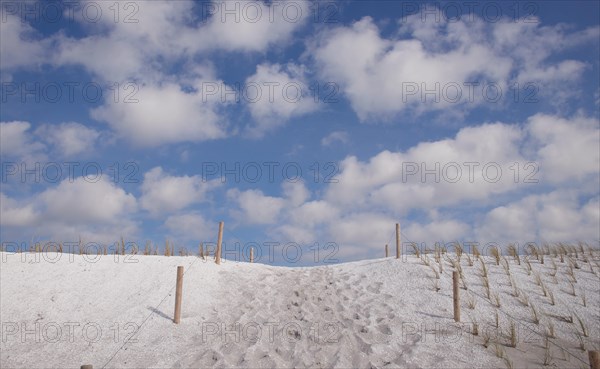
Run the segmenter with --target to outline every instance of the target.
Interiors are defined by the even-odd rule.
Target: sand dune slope
[[[307,268],[287,268],[227,261],[219,266],[196,257],[137,256],[129,258],[105,256],[91,263],[91,257],[55,254],[36,260],[35,255],[3,254],[0,283],[2,326],[1,364],[3,368],[65,368],[91,364],[96,368],[290,367],[342,368],[399,367],[403,368],[526,367],[541,367],[546,359],[554,367],[586,367],[588,354],[580,347],[582,341],[586,349],[598,349],[600,342],[600,270],[597,254],[578,261],[574,283],[567,274],[568,265],[555,258],[556,274],[548,256],[544,265],[533,258],[531,269],[510,259],[508,272],[491,258],[484,258],[491,292],[489,299],[483,282],[481,261],[475,260],[471,267],[463,256],[461,263],[464,279],[461,291],[462,323],[453,321],[451,263],[446,257],[438,280],[439,266],[430,254],[426,260],[411,255],[399,260],[392,258]],[[185,267],[182,316],[179,326],[172,323],[176,269],[179,264]],[[511,322],[516,327],[517,347],[511,345]],[[538,274],[546,291],[546,297],[537,281]],[[546,338],[551,325],[555,338]],[[474,321],[479,325],[477,335],[473,335]],[[550,301],[548,290],[554,295],[554,306]],[[587,330],[584,334],[579,318]],[[536,320],[531,305],[538,316]]]

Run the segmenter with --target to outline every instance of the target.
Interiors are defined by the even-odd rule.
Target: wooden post
[[[396,258],[399,259],[400,257],[400,227],[399,223],[396,223]]]
[[[589,360],[591,369],[600,369],[600,352],[598,351],[588,351]]]
[[[91,365],[81,365],[80,369],[93,369],[93,366]]]
[[[453,296],[454,314],[454,318],[455,322],[460,322],[460,307],[459,286],[459,272],[457,271],[453,271]]]
[[[390,255],[389,254],[388,244],[385,244],[385,256],[386,258]]]
[[[216,264],[220,265],[221,261],[221,246],[222,242],[223,230],[224,222],[221,221],[219,224],[219,228],[217,244],[217,248],[215,254],[215,260]]]
[[[254,261],[254,249],[255,248],[251,247],[250,252],[250,263],[253,263]]]
[[[183,266],[178,266],[177,269],[176,291],[175,302],[174,323],[179,324],[180,322],[182,295],[183,274],[184,268]]]

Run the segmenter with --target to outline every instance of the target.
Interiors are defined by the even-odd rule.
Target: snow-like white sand
[[[0,253],[0,308],[2,327],[0,366],[4,368],[78,368],[83,364],[92,364],[94,368],[313,367],[491,368],[495,367],[540,368],[546,358],[551,367],[588,368],[587,353],[580,348],[579,334],[587,350],[600,348],[600,251],[592,256],[586,251],[587,263],[579,253],[573,297],[567,273],[568,263],[554,257],[558,270],[554,279],[551,256],[546,255],[544,264],[531,258],[532,272],[528,275],[523,255],[520,266],[508,256],[510,276],[538,313],[539,323],[534,322],[532,310],[517,298],[506,271],[490,257],[483,258],[488,269],[491,299],[487,298],[483,284],[481,263],[475,259],[471,267],[463,254],[461,262],[467,289],[461,289],[462,323],[455,323],[453,319],[451,262],[442,258],[443,270],[438,281],[433,270],[440,267],[429,253],[430,266],[412,254],[402,259],[390,258],[307,268],[290,268],[226,261],[221,265],[195,257],[133,256],[126,260],[121,256],[85,256],[62,254]],[[182,318],[179,326],[173,323],[176,268],[184,265]],[[536,272],[556,300],[553,306],[536,281]],[[510,323],[515,322],[517,345],[510,348]],[[550,324],[554,324],[555,338],[545,339]],[[587,331],[584,338],[577,316],[582,319]],[[474,319],[478,322],[478,336],[472,335]],[[500,307],[495,306],[495,293],[500,301]],[[475,302],[474,309],[469,308],[470,299]]]

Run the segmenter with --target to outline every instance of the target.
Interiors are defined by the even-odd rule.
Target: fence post
[[[388,244],[385,244],[385,257],[387,258],[389,255]]]
[[[400,224],[398,223],[396,223],[396,258],[399,259],[400,257]]]
[[[459,272],[457,271],[453,271],[453,296],[454,314],[454,318],[455,322],[460,322],[460,307],[459,286]]]
[[[180,321],[182,296],[183,275],[184,267],[183,266],[178,266],[177,269],[176,291],[175,302],[174,323],[179,325]]]
[[[93,366],[91,365],[81,365],[80,369],[93,369]]]
[[[251,247],[250,252],[250,263],[254,263],[254,249],[255,248]]]
[[[217,249],[215,253],[215,260],[216,264],[220,265],[221,261],[221,249],[222,245],[223,227],[224,223],[222,220],[219,224],[219,228],[217,244]]]
[[[600,369],[600,352],[598,351],[588,351],[589,360],[591,369]]]

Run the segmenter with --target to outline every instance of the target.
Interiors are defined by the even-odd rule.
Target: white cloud
[[[181,42],[185,46],[196,50],[217,49],[232,51],[263,51],[271,45],[287,41],[295,30],[302,26],[312,16],[308,1],[302,0],[289,1],[285,0],[268,4],[262,1],[244,2],[212,1],[212,4],[205,4],[206,9],[215,14],[197,29],[186,29]]]
[[[451,242],[464,239],[465,235],[469,234],[472,228],[466,223],[455,220],[437,220],[426,224],[416,223],[410,223],[408,226],[401,230],[406,236],[402,238],[402,242],[415,242],[419,245],[424,242],[430,249],[437,241]],[[408,240],[404,238],[408,236]]]
[[[322,77],[338,82],[361,120],[366,120],[372,117],[383,117],[397,113],[410,106],[416,109],[442,109],[458,104],[452,102],[454,90],[446,90],[448,98],[434,104],[432,95],[426,103],[420,93],[409,95],[409,88],[416,86],[419,90],[432,89],[439,83],[441,92],[444,87],[454,83],[459,83],[461,90],[467,88],[461,84],[475,79],[497,81],[503,87],[511,68],[511,61],[506,57],[495,55],[493,51],[482,45],[468,43],[468,32],[453,26],[447,26],[457,34],[458,46],[448,51],[439,50],[433,51],[426,49],[423,41],[418,39],[419,34],[413,32],[411,39],[392,40],[382,38],[379,34],[379,30],[371,18],[366,17],[350,26],[327,31],[321,35],[312,51]],[[467,93],[458,100],[464,105]]]
[[[597,183],[600,164],[600,154],[597,150],[600,133],[597,120],[580,116],[569,118],[539,114],[529,118],[523,125],[496,123],[463,128],[453,138],[421,143],[403,152],[384,151],[363,162],[352,156],[348,157],[341,162],[337,178],[339,182],[328,187],[325,194],[326,200],[345,209],[370,209],[374,207],[405,213],[413,209],[428,209],[468,203],[472,201],[493,201],[493,196],[533,188],[552,183],[564,183],[582,188],[586,182]],[[502,171],[498,181],[494,183],[497,167]],[[426,174],[425,169],[438,174]]]
[[[285,205],[285,200],[277,197],[265,196],[261,190],[254,190],[240,191],[236,189],[232,189],[227,192],[228,197],[236,202],[241,211],[234,211],[233,214],[237,219],[246,224],[273,224],[279,219],[279,215]]]
[[[292,206],[298,206],[305,202],[310,196],[310,193],[302,181],[291,182],[287,181],[282,184],[284,195],[288,199]]]
[[[411,209],[426,209],[434,207],[448,206],[471,200],[485,200],[493,194],[502,193],[517,189],[524,184],[514,182],[508,168],[514,162],[526,162],[520,154],[520,145],[524,135],[519,126],[499,123],[463,128],[457,133],[455,138],[421,143],[403,152],[395,152],[383,151],[363,163],[352,156],[345,158],[340,165],[340,171],[336,177],[339,182],[328,187],[325,198],[332,203],[345,208],[360,209],[376,206],[393,211],[407,212]],[[498,181],[493,183],[497,166],[503,171]],[[426,174],[428,169],[436,174]]]
[[[165,173],[161,167],[155,167],[144,174],[144,180],[141,186],[142,194],[140,198],[140,203],[141,207],[156,216],[180,210],[196,203],[200,203],[206,200],[206,196],[209,191],[219,185],[218,180],[204,181],[201,176],[171,176]]]
[[[71,157],[77,155],[88,154],[94,151],[97,139],[100,137],[100,132],[75,122],[68,122],[55,125],[45,124],[36,129],[35,133],[42,140],[52,145],[62,157]]]
[[[548,82],[555,80],[562,82],[566,81],[569,73],[572,80],[579,78],[585,66],[582,62],[571,60],[563,60],[554,65],[546,61],[556,52],[594,42],[600,37],[600,27],[591,27],[578,31],[573,31],[571,27],[564,24],[559,24],[552,26],[542,26],[540,22],[496,22],[491,31],[494,42],[493,46],[499,53],[510,54],[519,68],[517,80],[521,82],[527,81]]]
[[[479,239],[489,242],[507,242],[511,241],[524,242],[532,241],[569,242],[581,240],[588,240],[595,241],[600,239],[600,198],[596,196],[584,201],[580,199],[576,191],[568,190],[557,190],[547,194],[531,195],[495,208],[489,211],[481,224],[474,230]]]
[[[71,182],[67,179],[58,184],[28,198],[17,200],[11,198],[4,194],[1,195],[0,215],[3,237],[10,239],[14,237],[19,238],[23,236],[23,229],[29,229],[32,236],[59,241],[77,240],[80,235],[87,242],[111,243],[117,240],[120,236],[133,236],[138,232],[137,225],[132,219],[137,210],[137,202],[134,196],[126,192],[112,183],[102,179],[97,182],[87,182],[82,176]]]
[[[345,144],[349,142],[349,136],[348,132],[344,131],[334,131],[322,138],[321,143],[322,146],[329,146],[336,142],[341,142],[339,143]]]
[[[0,23],[0,68],[3,70],[8,70],[20,67],[36,67],[47,61],[47,50],[50,45],[50,39],[42,39],[38,32],[26,22],[22,22],[19,17],[9,14],[3,3],[2,12],[3,19]]]
[[[91,182],[80,176],[71,182],[67,179],[63,181],[56,187],[45,190],[39,196],[45,215],[50,218],[59,219],[77,224],[96,222],[105,223],[117,222],[119,215],[134,213],[137,209],[137,202],[134,196],[117,187],[107,180],[101,179],[97,182]]]
[[[25,160],[31,159],[30,160],[43,158],[42,152],[46,146],[39,142],[32,140],[30,129],[32,125],[28,122],[20,121],[13,121],[11,122],[0,122],[0,154],[4,157],[19,158]]]
[[[591,175],[596,176],[596,182],[600,166],[600,152],[598,148],[600,136],[599,120],[582,116],[577,116],[571,119],[567,119],[543,114],[537,114],[528,119],[528,131],[537,147],[538,152],[537,159],[542,165],[543,180],[552,182],[579,181]]]
[[[335,207],[326,201],[317,200],[313,201],[307,202],[296,208],[289,211],[290,220],[294,223],[311,229],[319,225],[326,224],[338,218],[341,213]]]
[[[224,123],[217,111],[218,106],[214,103],[204,99],[201,92],[184,92],[179,84],[166,83],[159,86],[149,85],[141,86],[134,97],[138,102],[126,103],[107,102],[104,106],[92,110],[92,115],[95,119],[105,121],[123,138],[130,141],[139,146],[154,146],[171,143],[188,141],[195,142],[222,138],[226,136]]]
[[[284,124],[288,120],[317,110],[319,105],[310,94],[309,85],[305,77],[303,67],[293,64],[282,66],[278,64],[262,64],[257,66],[255,74],[247,78],[245,83],[247,94],[245,101],[256,124],[249,131],[254,136],[261,136],[266,132]]]
[[[327,241],[338,244],[341,256],[355,257],[359,255],[365,257],[377,249],[382,250],[385,244],[390,242],[390,238],[394,233],[396,220],[388,216],[383,215],[379,213],[366,213],[357,213],[344,216],[330,223],[328,232],[329,234]]]
[[[137,79],[142,77],[147,81],[161,77],[161,63],[170,62],[215,50],[251,52],[260,52],[275,44],[287,41],[294,31],[303,25],[310,16],[308,1],[280,1],[270,4],[262,1],[240,2],[217,1],[198,3],[191,1],[165,1],[135,2],[125,10],[121,9],[119,22],[114,21],[114,7],[110,3],[86,1],[102,8],[103,17],[96,24],[81,16],[82,12],[76,12],[78,22],[94,35],[79,39],[62,37],[58,46],[55,60],[57,64],[82,64],[92,72],[111,81],[123,81],[127,78]],[[301,11],[297,20],[294,10]],[[256,19],[257,9],[261,16]],[[116,53],[121,57],[112,58]]]
[[[215,225],[207,221],[201,214],[195,213],[184,213],[186,214],[170,215],[165,221],[165,225],[169,231],[173,233],[173,238],[185,240],[211,240],[215,238],[216,231]]]
[[[11,226],[18,227],[33,225],[39,217],[39,213],[31,203],[27,204],[21,204],[17,201],[7,196],[3,193],[0,193],[0,225],[4,227],[6,226],[11,227]]]
[[[278,226],[271,232],[271,238],[274,239],[280,240],[281,243],[294,242],[300,244],[311,244],[315,242],[320,239],[320,236],[313,230],[309,228],[299,226],[289,223]]]
[[[534,82],[545,91],[559,91],[560,84],[567,80],[576,81],[580,78],[586,66],[579,61],[567,60],[549,61],[553,54],[570,47],[569,40],[573,39],[575,44],[584,44],[597,40],[599,27],[570,32],[562,25],[548,27],[520,22],[501,21],[494,23],[475,18],[471,21],[461,20],[456,22],[438,21],[429,16],[427,23],[422,21],[420,15],[412,15],[400,24],[398,33],[388,38],[381,37],[379,28],[369,16],[350,25],[322,31],[311,44],[309,50],[315,61],[322,78],[336,81],[361,120],[388,118],[407,109],[417,114],[427,110],[453,110],[456,114],[465,109],[472,109],[484,103],[496,105],[494,91],[481,89],[488,83],[495,83],[503,93],[504,98],[509,95],[509,86],[515,81],[521,83]],[[472,95],[469,86],[463,83],[477,82]],[[428,95],[425,90],[438,91]]]
[[[95,35],[80,39],[63,38],[58,44],[52,60],[56,66],[68,66],[81,65],[94,75],[111,84],[135,80],[142,78],[146,80],[156,78],[157,73],[147,67],[149,56],[145,56],[140,49],[140,45],[135,45],[133,40],[116,36],[110,37]],[[119,54],[119,59],[113,56]]]

